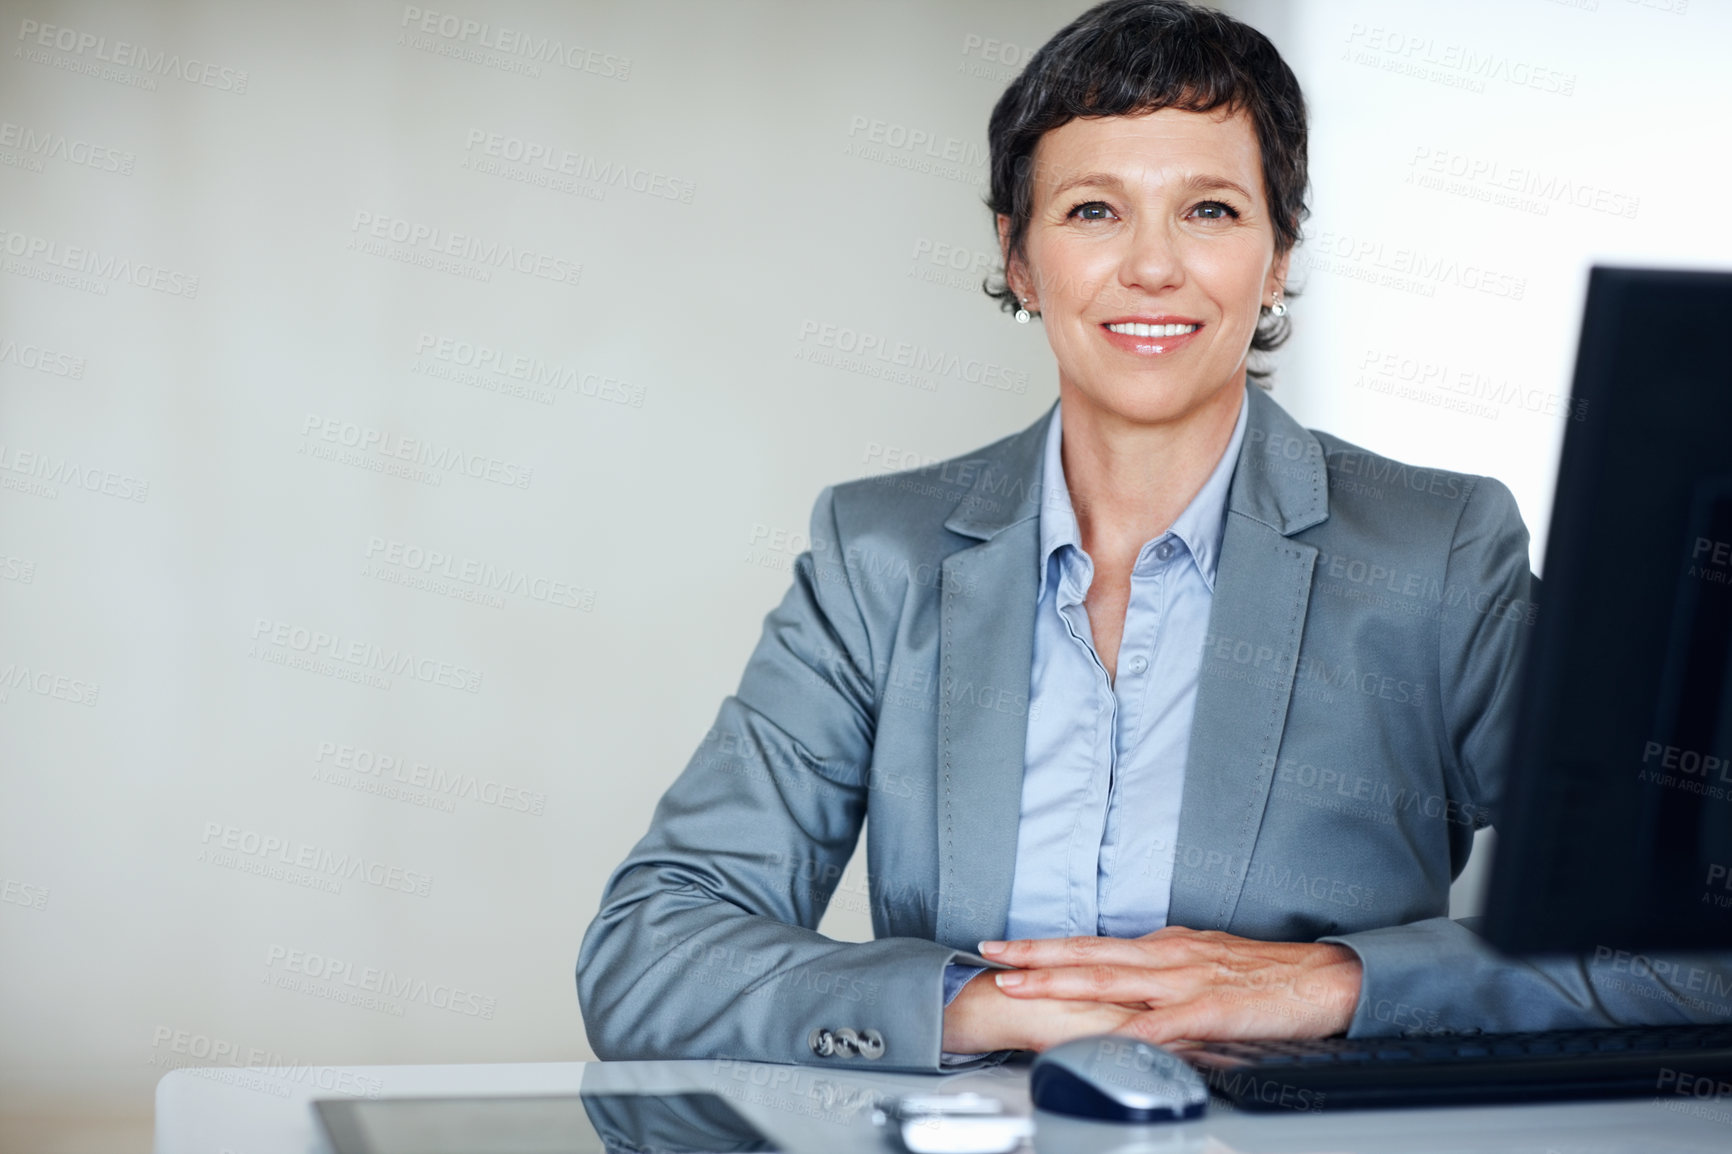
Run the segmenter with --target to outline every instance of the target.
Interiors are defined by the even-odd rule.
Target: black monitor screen
[[[1565,440],[1506,793],[1496,815],[1499,836],[1483,927],[1486,937],[1512,953],[1732,946],[1732,349],[1732,275],[1595,268],[1591,275]]]

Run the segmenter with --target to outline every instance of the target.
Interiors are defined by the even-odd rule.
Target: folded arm
[[[789,593],[769,618],[736,695],[726,698],[704,743],[659,803],[649,830],[605,885],[599,912],[584,937],[577,968],[580,1002],[591,1047],[604,1059],[724,1057],[775,1062],[818,1062],[893,1070],[938,1070],[942,1027],[942,977],[947,961],[974,957],[928,940],[894,937],[866,943],[838,943],[815,931],[859,836],[865,811],[873,732],[872,653],[845,568],[834,544],[800,556]],[[840,539],[828,490],[813,511],[811,541],[833,543]]]

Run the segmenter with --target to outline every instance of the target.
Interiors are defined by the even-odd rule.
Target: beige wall
[[[975,288],[992,252],[983,193],[985,116],[1022,57],[1084,5],[1068,2],[435,4],[0,3],[0,480],[0,951],[0,1141],[31,1115],[142,1117],[164,1065],[252,1053],[328,1062],[572,1059],[587,1056],[571,976],[579,939],[603,884],[730,689],[802,543],[810,501],[825,483],[961,452],[1029,423],[1052,399],[1054,370],[1038,326],[1018,328]],[[1276,396],[1303,419],[1402,458],[1499,474],[1542,537],[1562,420],[1542,411],[1566,391],[1588,260],[1727,264],[1732,244],[1717,208],[1728,162],[1696,136],[1728,94],[1709,52],[1728,33],[1726,5],[1600,2],[1348,3],[1244,4],[1290,55],[1313,103],[1315,215]],[[833,344],[912,345],[949,368],[899,380]],[[503,44],[503,27],[564,46],[563,61],[534,63]],[[825,929],[866,937],[864,910],[840,899]],[[337,1000],[390,974],[396,995]]]

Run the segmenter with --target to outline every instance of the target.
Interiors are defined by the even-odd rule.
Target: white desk
[[[970,1089],[1000,1097],[1018,1111],[1029,1111],[1025,1065],[949,1076],[839,1074],[819,1068],[708,1061],[677,1062],[315,1067],[289,1071],[177,1070],[157,1084],[155,1146],[157,1154],[323,1154],[329,1150],[309,1103],[317,1097],[575,1093],[582,1090],[716,1090],[790,1154],[887,1154],[870,1118],[874,1091]],[[1732,1101],[1679,1099],[1505,1107],[1255,1115],[1235,1113],[1216,1100],[1205,1119],[1179,1126],[1115,1126],[1040,1114],[1034,1141],[1034,1154],[1257,1154],[1283,1152],[1343,1154],[1499,1154],[1663,1154],[1684,1151],[1719,1154],[1732,1150]]]

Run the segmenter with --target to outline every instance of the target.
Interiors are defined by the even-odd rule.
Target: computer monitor
[[[1505,796],[1494,815],[1498,836],[1480,931],[1497,947],[1516,954],[1732,947],[1732,286],[1732,274],[1595,267],[1590,278],[1575,373],[1572,418],[1566,430],[1535,621],[1529,639]]]

